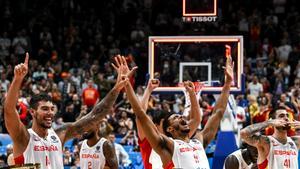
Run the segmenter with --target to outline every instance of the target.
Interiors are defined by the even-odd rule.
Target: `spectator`
[[[10,82],[7,78],[6,74],[3,72],[2,73],[0,72],[1,73],[0,86],[1,90],[4,90],[2,91],[7,92],[10,84]]]
[[[247,87],[247,90],[250,95],[253,95],[257,97],[261,95],[263,91],[263,89],[262,84],[258,82],[258,78],[257,76],[253,76],[252,80],[253,81],[249,83]]]
[[[138,86],[136,90],[136,93],[138,100],[139,98],[140,102],[143,97],[143,95],[144,91],[142,86]]]
[[[99,99],[99,94],[98,90],[92,85],[94,84],[92,80],[89,80],[88,83],[88,87],[83,90],[82,95],[83,104],[87,106],[89,110],[90,109],[91,109],[100,98]]]
[[[23,55],[24,54],[27,49],[28,51],[28,46],[29,44],[27,40],[26,33],[25,29],[21,29],[23,30],[17,32],[17,36],[13,39],[12,46],[14,50],[14,54],[15,54],[19,56],[19,55]]]
[[[125,145],[137,146],[138,144],[138,140],[135,130],[129,130],[125,136],[124,136],[120,142],[120,144]]]
[[[38,81],[42,79],[47,79],[47,74],[44,70],[44,68],[40,65],[38,65],[37,69],[34,73],[33,71],[33,76],[32,77],[33,79]]]
[[[52,126],[54,130],[62,126],[63,126],[64,122],[62,117],[56,117],[53,123],[52,122]]]
[[[17,109],[19,113],[20,119],[25,126],[27,126],[29,123],[30,122],[29,115],[28,105],[21,100],[23,99],[19,99],[17,105]]]
[[[248,95],[248,99],[247,97],[249,104],[248,109],[251,119],[252,123],[253,122],[253,118],[258,115],[260,111],[259,108],[257,101],[257,97],[253,95]]]
[[[126,135],[124,134],[128,133],[128,131],[133,129],[133,123],[132,119],[127,116],[127,112],[125,111],[121,111],[120,115],[121,115],[120,119],[118,121],[118,128],[117,130],[119,134]]]
[[[64,166],[73,166],[75,161],[74,157],[73,156],[68,148],[65,148],[63,155],[63,162]]]
[[[95,81],[96,85],[100,88],[98,89],[101,89],[100,94],[100,98],[103,98],[107,93],[110,90],[112,82],[105,78],[105,74],[100,72],[99,72],[96,77]]]
[[[78,117],[78,112],[75,112],[74,109],[74,104],[72,102],[68,102],[70,103],[67,103],[65,110],[62,114],[63,122],[75,122],[77,115]]]
[[[8,33],[7,32],[3,32],[3,34],[0,38],[0,57],[3,58],[8,57],[10,53],[11,41],[8,36]]]
[[[128,165],[132,162],[129,160],[129,156],[128,154],[123,147],[119,144],[115,142],[115,135],[114,133],[110,133],[108,136],[108,140],[112,142],[112,144],[113,142],[115,147],[117,158],[118,158],[118,162],[120,166],[130,166]]]
[[[281,46],[278,47],[277,52],[278,60],[280,61],[284,61],[285,63],[288,59],[288,55],[289,57],[290,52],[292,52],[292,47],[288,44],[287,39],[282,39],[281,42]]]

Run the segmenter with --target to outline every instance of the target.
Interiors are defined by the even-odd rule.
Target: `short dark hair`
[[[170,126],[169,117],[174,114],[176,113],[168,113],[165,117],[163,123],[163,130],[165,134],[169,137],[171,137],[172,136],[170,132],[167,131],[167,128]]]
[[[270,111],[269,115],[269,119],[272,119],[270,118],[275,119],[276,117],[276,111],[281,110],[286,110],[286,108],[282,106],[277,106],[279,107],[276,107]]]
[[[166,118],[164,117],[166,116],[170,113],[167,112],[162,110],[153,110],[149,111],[149,114],[152,118],[153,123],[157,125],[159,125],[162,119]]]
[[[49,101],[52,102],[52,100],[51,96],[47,95],[49,94],[43,93],[39,93],[41,94],[34,95],[31,97],[30,102],[30,107],[34,109],[37,109],[38,107],[38,103],[41,101],[47,101],[45,102]]]

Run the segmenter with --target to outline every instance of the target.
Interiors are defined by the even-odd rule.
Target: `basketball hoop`
[[[199,81],[195,81],[197,82],[193,82],[195,88],[193,89],[195,89],[195,93],[198,94],[202,89],[204,85],[205,84]],[[181,81],[179,84],[178,82],[178,87],[184,87],[183,83]]]
[[[203,83],[199,81],[195,81],[197,82],[193,82],[195,87],[195,93],[197,93],[201,92],[202,88],[204,87],[204,83]]]

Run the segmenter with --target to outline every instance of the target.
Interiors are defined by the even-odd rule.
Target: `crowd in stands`
[[[1,0],[0,5],[0,97],[2,101],[0,105],[0,133],[7,133],[3,120],[3,100],[12,80],[14,65],[24,60],[25,52],[29,51],[31,56],[28,75],[23,85],[17,107],[22,121],[26,126],[31,126],[31,119],[28,109],[28,104],[31,95],[44,92],[52,96],[53,100],[57,107],[57,114],[52,126],[56,128],[64,123],[75,121],[79,114],[89,112],[97,101],[101,100],[112,87],[116,78],[116,74],[110,64],[114,55],[119,54],[125,55],[130,66],[138,65],[139,69],[130,82],[135,85],[137,96],[141,98],[146,81],[148,53],[148,36],[155,35],[244,35],[244,68],[246,84],[246,93],[235,96],[237,103],[245,112],[242,122],[244,126],[254,123],[263,121],[268,118],[268,112],[276,105],[286,106],[293,119],[299,119],[300,103],[300,18],[297,0],[270,0],[258,1],[244,0],[232,1],[226,0],[220,1],[217,21],[208,23],[182,23],[181,13],[176,10],[180,8],[181,1],[137,0],[117,0],[89,2],[74,0],[56,1],[52,0],[42,1],[27,0],[23,1],[17,1]],[[113,114],[106,117],[106,125],[113,126],[113,132],[107,137],[114,141],[116,136],[122,139],[116,143],[120,165],[125,166],[130,165],[129,157],[124,148],[128,145],[133,147],[132,151],[138,152],[136,128],[134,120],[134,115],[124,93],[117,100]],[[159,109],[167,111],[183,112],[185,98],[178,95],[170,94],[169,96],[159,97],[153,96],[149,103],[149,111]],[[70,166],[79,165],[78,148],[76,140],[71,148],[64,148],[64,164]],[[212,111],[215,100],[212,95],[203,95],[200,104],[204,113],[203,124]],[[0,156],[0,166],[6,163],[7,157]],[[172,59],[167,60],[163,63],[171,67]],[[289,134],[296,134],[296,130]]]

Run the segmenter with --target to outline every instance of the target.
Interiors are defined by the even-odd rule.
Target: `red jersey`
[[[98,97],[99,99],[99,95],[98,91],[94,88],[86,88],[85,90],[84,88],[82,95],[84,104],[90,107],[90,106],[94,106],[97,101]]]
[[[143,160],[144,168],[147,169],[152,169],[152,165],[149,161],[150,153],[151,155],[152,148],[150,144],[146,138],[145,137],[142,141],[139,139],[138,138],[138,143],[140,147],[140,152]]]
[[[146,138],[145,137],[142,141],[139,139],[138,138],[138,143],[140,147],[141,156],[142,156],[144,167],[146,169],[152,169],[152,164],[150,162],[150,157],[152,152],[152,148],[150,144]],[[174,165],[172,160],[163,168],[166,169],[173,169]],[[158,167],[162,164],[158,164],[160,165],[155,167]]]

